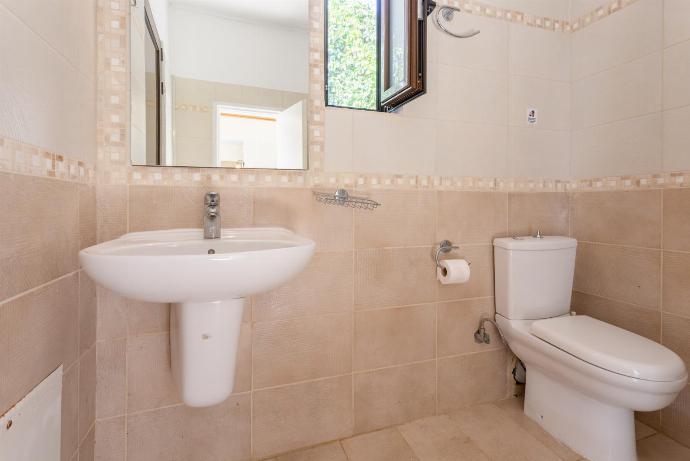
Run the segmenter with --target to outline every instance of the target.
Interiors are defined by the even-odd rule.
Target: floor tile
[[[267,461],[348,461],[346,456],[339,442],[330,443],[286,454],[266,460]]]
[[[459,424],[462,431],[468,435],[491,460],[495,461],[559,461],[558,457],[542,443],[523,429],[521,424],[514,421],[495,405],[491,404],[483,404],[453,413],[450,417]]]
[[[396,428],[391,428],[350,438],[342,441],[343,447],[348,457],[349,461],[421,461],[414,453],[401,434]]]
[[[653,435],[657,433],[657,431],[649,426],[635,419],[635,432],[636,440],[640,440],[648,437]]]
[[[685,461],[690,460],[690,448],[685,447],[662,434],[657,434],[639,441],[637,445],[638,461]]]
[[[421,461],[488,461],[489,459],[478,447],[460,428],[450,417],[444,415],[421,419],[404,425],[398,428],[409,445]]]
[[[523,398],[511,398],[495,404],[510,417],[514,421],[519,424],[522,428],[552,451],[563,461],[576,461],[580,459],[580,455],[575,452],[555,439],[545,431],[536,423],[523,413]]]

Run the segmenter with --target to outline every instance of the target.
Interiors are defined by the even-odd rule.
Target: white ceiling
[[[270,23],[286,27],[303,28],[308,28],[308,0],[170,0],[170,5],[177,5],[222,16],[258,23]]]

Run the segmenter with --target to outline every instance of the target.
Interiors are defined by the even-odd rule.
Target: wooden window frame
[[[407,85],[396,91],[388,92],[384,90],[388,67],[385,71],[381,68],[383,62],[387,67],[389,60],[382,57],[382,52],[386,52],[388,48],[382,48],[382,41],[390,41],[384,21],[387,16],[390,2],[395,0],[377,0],[377,68],[376,109],[360,108],[338,106],[329,104],[328,72],[328,0],[324,0],[324,86],[326,106],[370,111],[393,112],[405,104],[426,93],[427,51],[427,18],[436,5],[434,0],[409,0],[408,29],[408,68]]]

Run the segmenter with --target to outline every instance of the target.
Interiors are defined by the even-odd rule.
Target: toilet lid
[[[685,365],[678,355],[662,345],[636,334],[585,315],[564,316],[535,321],[531,326],[531,334],[580,359],[598,367],[626,376],[651,381],[675,381],[686,376]]]

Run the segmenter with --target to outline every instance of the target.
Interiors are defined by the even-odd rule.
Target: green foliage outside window
[[[376,0],[328,0],[328,105],[335,106],[375,110],[377,106],[377,15]]]

